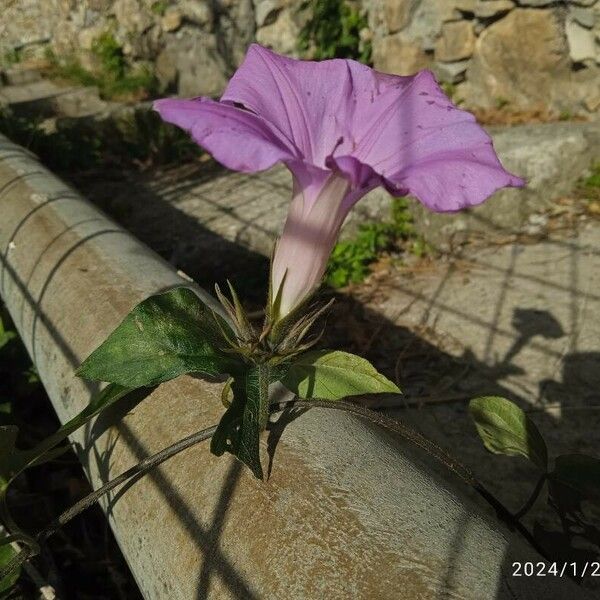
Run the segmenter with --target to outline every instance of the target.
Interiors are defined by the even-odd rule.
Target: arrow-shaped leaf
[[[400,389],[391,381],[376,370],[370,362],[358,356],[346,352],[338,351],[322,350],[309,352],[302,355],[290,365],[286,375],[282,380],[283,384],[300,398],[309,399],[338,400],[348,396],[379,393],[400,393]]]
[[[504,398],[498,397],[480,397],[471,401],[469,405],[469,412],[474,421],[478,432],[486,448],[493,453],[509,455],[520,455],[530,460],[545,472],[547,468],[548,456],[546,444],[534,422],[514,403]]]
[[[194,372],[210,376],[226,373],[230,370],[231,359],[219,349],[226,345],[223,333],[235,338],[226,322],[203,303],[190,288],[180,287],[151,297],[136,306],[110,335],[83,363],[76,373],[86,379],[115,383],[133,388],[156,385],[185,373]]]

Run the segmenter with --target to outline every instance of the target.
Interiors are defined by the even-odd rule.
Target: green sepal
[[[228,344],[226,337],[236,338],[225,320],[204,304],[193,290],[185,287],[179,287],[164,293],[150,297],[138,304],[109,336],[83,363],[77,371],[77,375],[90,380],[105,381],[134,388],[153,386],[191,371],[212,377],[230,372],[232,359],[222,351]]]
[[[231,383],[231,389],[233,393],[233,400],[223,416],[211,441],[211,452],[219,457],[225,452],[230,452],[249,467],[257,479],[263,479],[263,472],[260,460],[260,435],[267,427],[269,416],[269,383],[280,380],[284,372],[285,367],[274,367],[265,363],[256,365],[248,366],[234,377]]]
[[[380,393],[400,393],[400,389],[395,384],[380,373],[375,368],[370,362],[358,356],[342,351],[321,350],[304,353],[290,364],[282,382],[288,389],[301,398],[308,399],[339,400],[349,396]]]

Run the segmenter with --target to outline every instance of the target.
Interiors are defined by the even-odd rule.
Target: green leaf
[[[281,370],[265,364],[249,366],[243,373],[234,377],[231,387],[233,391],[233,401],[223,416],[216,431],[211,440],[211,452],[219,457],[225,452],[230,452],[247,465],[258,479],[263,479],[263,472],[260,460],[260,434],[267,426],[269,414],[269,400],[268,389],[270,383],[280,378]]]
[[[545,472],[547,468],[548,456],[546,444],[535,424],[516,404],[504,398],[491,396],[473,399],[469,405],[469,412],[474,421],[478,432],[486,448],[493,453],[513,456],[518,455],[524,456]]]
[[[80,376],[92,380],[106,381],[134,388],[155,385],[186,373],[193,372],[214,376],[228,372],[231,367],[231,359],[218,349],[224,345],[223,332],[234,337],[227,323],[203,303],[190,288],[181,287],[148,298],[135,307],[123,321],[110,335],[83,363],[76,373]]]
[[[283,384],[300,398],[311,399],[338,400],[348,396],[378,393],[400,393],[400,389],[391,381],[377,371],[367,360],[352,354],[340,351],[321,350],[305,353],[289,366],[287,373],[282,380]]]
[[[15,585],[21,574],[21,569],[20,567],[14,571],[14,572],[0,580],[0,597],[2,597]],[[0,568],[2,568],[9,564],[12,559],[16,556],[17,552],[10,544],[0,546]]]
[[[554,470],[550,473],[549,478],[554,482],[564,485],[581,494],[584,498],[596,501],[600,501],[600,460],[592,456],[580,454],[559,455],[556,459]]]

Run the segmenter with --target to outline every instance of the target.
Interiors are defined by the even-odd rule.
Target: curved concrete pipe
[[[277,445],[269,482],[258,482],[231,457],[213,458],[206,443],[185,451],[104,503],[114,532],[145,598],[155,600],[189,600],[198,598],[275,599],[428,599],[433,598],[496,599],[533,598],[556,599],[584,597],[583,592],[564,579],[512,577],[512,562],[541,559],[470,498],[462,484],[446,477],[427,456],[350,415],[314,408],[287,424]],[[72,375],[75,368],[142,298],[176,285],[186,284],[169,265],[46,170],[29,154],[0,136],[0,290],[62,422],[86,406],[92,390]],[[74,436],[82,462],[94,487],[123,471],[138,460],[199,429],[216,423],[223,410],[219,398],[220,386],[187,376],[160,386],[111,427],[106,417]]]

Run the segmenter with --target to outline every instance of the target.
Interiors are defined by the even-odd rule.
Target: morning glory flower
[[[271,278],[274,319],[285,317],[302,304],[317,288],[323,277],[329,257],[346,216],[357,201],[379,185],[397,196],[410,194],[436,213],[455,211],[479,204],[500,188],[523,186],[523,180],[507,172],[501,165],[488,134],[477,124],[473,115],[454,106],[440,88],[431,72],[426,70],[411,76],[388,76],[352,60],[303,61],[284,57],[254,43],[218,102],[204,97],[189,100],[163,99],[153,104],[163,119],[188,131],[194,140],[228,168],[245,172],[263,171],[281,161],[293,175],[293,195],[283,232],[275,247]]]

